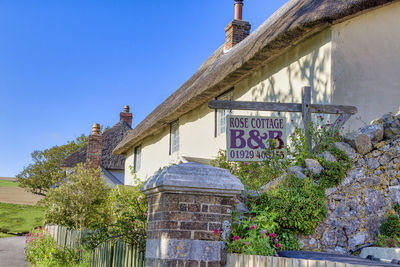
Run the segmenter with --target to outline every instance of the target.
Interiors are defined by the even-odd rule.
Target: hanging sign
[[[282,159],[285,155],[286,137],[286,118],[284,117],[243,116],[229,115],[228,114],[226,123],[227,129],[227,161],[262,161],[278,154]],[[272,149],[271,144],[274,149]]]

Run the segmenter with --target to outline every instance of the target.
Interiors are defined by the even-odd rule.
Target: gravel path
[[[25,237],[24,236],[20,237],[14,237],[0,238],[0,267],[24,267],[29,265],[25,261],[24,249],[25,247]]]

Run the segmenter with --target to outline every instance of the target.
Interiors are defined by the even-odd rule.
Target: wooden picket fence
[[[368,267],[365,265],[356,265],[344,263],[335,262],[318,260],[310,260],[289,258],[266,256],[243,255],[241,254],[228,254],[226,267]]]
[[[113,242],[109,241],[99,246],[95,249],[91,251],[91,266],[96,267],[108,267],[112,266],[125,267],[144,267],[144,252],[139,250],[137,247],[119,241]],[[60,247],[65,247],[77,249],[80,247],[82,233],[59,225],[47,225],[46,229],[52,236]]]

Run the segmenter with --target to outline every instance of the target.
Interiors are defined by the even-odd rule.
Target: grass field
[[[0,187],[18,187],[18,182],[14,181],[4,180],[0,180]]]
[[[39,226],[43,226],[44,220],[44,215],[45,209],[41,207],[29,205],[25,205],[4,203],[0,203],[0,230],[3,234],[0,237],[5,237],[4,234],[7,233],[17,234],[18,233],[29,232],[33,228]]]

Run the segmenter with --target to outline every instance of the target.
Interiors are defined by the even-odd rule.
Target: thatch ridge
[[[113,155],[112,152],[119,142],[121,142],[126,135],[132,130],[126,122],[121,120],[111,128],[102,134],[103,140],[103,145],[101,166],[105,169],[110,170],[124,170],[125,166],[125,155]],[[60,167],[68,167],[66,168],[74,167],[76,164],[86,162],[86,156],[87,146],[84,146],[64,160],[60,165]]]
[[[270,62],[283,53],[289,48],[334,24],[345,20],[366,11],[399,0],[291,0],[277,11],[249,36],[223,55],[223,46],[216,50],[212,55],[198,70],[191,78],[147,116],[133,131],[126,136],[113,152],[115,154],[123,154],[146,137],[154,134],[182,115],[196,108],[225,91],[261,66]]]

